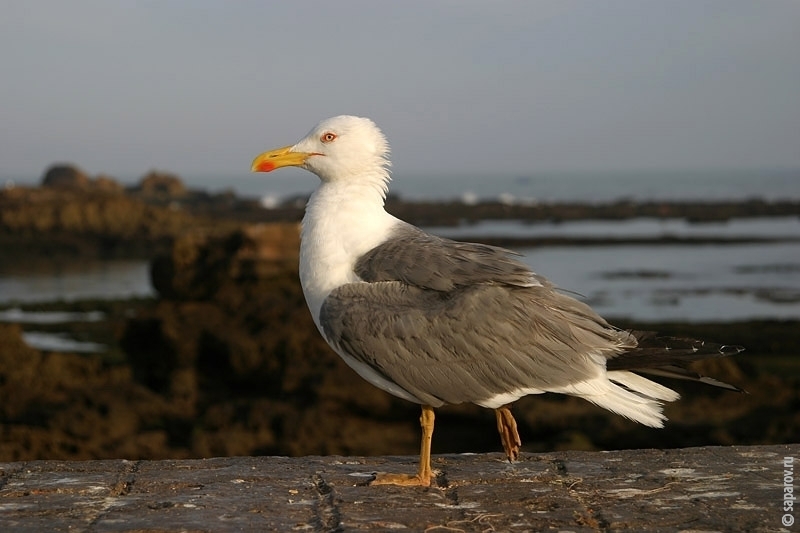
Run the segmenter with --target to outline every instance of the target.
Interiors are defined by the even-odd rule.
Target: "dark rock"
[[[186,195],[187,190],[180,178],[174,174],[155,171],[151,171],[142,178],[135,190],[139,193],[147,197],[168,198],[177,198]]]
[[[43,188],[35,189],[17,187],[0,193],[0,246],[9,253],[0,254],[0,261],[26,255],[98,257],[113,257],[150,256],[169,247],[173,240],[188,231],[207,230],[225,232],[238,224],[222,220],[213,221],[164,206],[149,204],[142,199],[103,190],[81,190],[58,188]],[[102,181],[102,187],[114,188],[110,181]]]
[[[178,240],[169,255],[154,261],[153,282],[164,298],[153,311],[130,321],[121,340],[137,379],[195,416],[184,436],[194,451],[202,456],[258,453],[303,454],[379,450],[389,453],[401,443],[415,449],[417,407],[388,396],[357,377],[327,346],[312,323],[297,279],[298,227],[294,224],[248,226],[227,236],[215,238],[196,233]],[[393,418],[403,412],[400,423],[365,422],[385,415]],[[341,417],[352,409],[353,416]]]
[[[42,186],[51,188],[84,190],[90,188],[90,180],[87,174],[74,165],[66,164],[57,164],[50,167],[45,173],[42,182]]]
[[[229,291],[236,286],[242,287],[275,277],[283,277],[288,272],[296,272],[298,264],[299,234],[297,224],[264,224],[244,227],[223,238],[214,238],[206,232],[188,233],[176,241],[169,254],[157,257],[152,265],[152,279],[154,287],[165,298],[176,300],[192,300],[213,299],[217,293]]]
[[[143,453],[162,456],[166,439],[164,430],[151,425],[154,414],[162,419],[168,419],[173,409],[166,401],[130,379],[130,370],[123,366],[106,364],[101,358],[59,353],[44,353],[29,347],[23,341],[20,328],[15,325],[0,324],[0,439],[0,460],[24,460],[36,457],[56,459],[84,459],[100,457],[139,456]]]

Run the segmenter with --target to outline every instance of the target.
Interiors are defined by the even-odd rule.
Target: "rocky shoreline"
[[[108,176],[88,177],[77,167],[57,165],[44,174],[42,187],[8,187],[0,192],[0,246],[6,253],[0,255],[0,263],[54,256],[72,259],[83,257],[122,258],[151,258],[160,253],[166,253],[174,240],[188,231],[218,235],[229,233],[243,224],[296,223],[301,220],[306,197],[297,197],[267,210],[255,199],[237,197],[231,193],[212,194],[186,188],[177,176],[166,173],[150,172],[136,186],[125,188]],[[409,202],[391,195],[387,200],[387,211],[418,226],[449,226],[468,225],[488,220],[530,223],[556,223],[581,220],[680,219],[696,224],[760,217],[800,217],[800,200],[768,201],[756,198],[743,201],[688,202],[674,201],[644,202],[621,201],[595,204],[565,203],[518,204],[488,201],[471,204],[459,202]],[[535,246],[539,244],[637,244],[636,240],[600,239],[589,242],[565,238],[537,239],[474,238],[504,246]],[[665,238],[657,241],[665,244],[688,243],[707,244],[715,241]]]
[[[89,257],[135,257],[152,259],[152,277],[159,299],[122,302],[76,302],[67,307],[92,310],[101,305],[108,318],[87,333],[109,344],[108,352],[93,354],[42,352],[25,345],[19,324],[0,324],[0,460],[129,458],[144,459],[252,455],[356,454],[361,455],[416,453],[418,407],[392,397],[367,384],[342,363],[318,335],[305,306],[296,273],[300,206],[289,205],[267,210],[248,200],[195,194],[173,187],[151,195],[114,188],[69,187],[10,188],[0,193],[0,266],[5,262],[71,260]],[[667,408],[671,422],[666,430],[645,429],[576,399],[548,396],[523,399],[515,409],[526,451],[798,442],[800,428],[799,321],[753,321],[728,324],[617,324],[627,328],[650,329],[743,345],[749,350],[734,359],[708,362],[699,369],[747,389],[750,394],[737,394],[672,382],[685,398]],[[486,219],[542,220],[615,219],[649,216],[707,221],[749,216],[799,216],[800,203],[751,201],[734,204],[647,204],[518,206],[498,204],[408,204],[392,198],[387,209],[416,224],[439,226]],[[470,405],[442,409],[434,439],[434,452],[498,451],[492,413]],[[87,334],[86,324],[74,324],[75,330]]]

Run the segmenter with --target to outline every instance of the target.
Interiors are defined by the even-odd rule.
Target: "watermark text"
[[[782,516],[782,522],[783,526],[789,527],[793,526],[795,521],[794,514],[796,497],[794,493],[794,457],[788,456],[783,458],[783,491],[782,510],[784,514]]]

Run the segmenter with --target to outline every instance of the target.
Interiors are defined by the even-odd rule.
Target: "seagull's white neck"
[[[381,179],[352,179],[345,181],[326,181],[311,195],[302,224],[300,258],[300,278],[306,300],[315,322],[319,328],[319,312],[324,301],[330,292],[341,285],[360,281],[353,271],[354,266],[359,257],[387,239],[392,229],[399,221],[384,210],[385,181]]]

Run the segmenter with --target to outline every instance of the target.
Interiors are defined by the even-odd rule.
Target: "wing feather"
[[[597,377],[604,369],[605,358],[634,345],[627,333],[611,328],[586,306],[547,287],[510,287],[488,284],[457,288],[447,292],[422,289],[399,282],[350,283],[333,291],[322,306],[320,320],[327,340],[339,351],[370,367],[423,402],[436,407],[445,403],[479,402],[512,390],[561,388],[569,384]]]
[[[455,288],[484,283],[491,283],[522,287],[550,284],[544,278],[533,273],[530,268],[515,257],[517,253],[501,248],[482,244],[458,242],[428,234],[413,226],[402,222],[389,239],[360,258],[355,265],[355,273],[363,280],[369,282],[400,281],[413,286],[440,291],[449,291]]]

